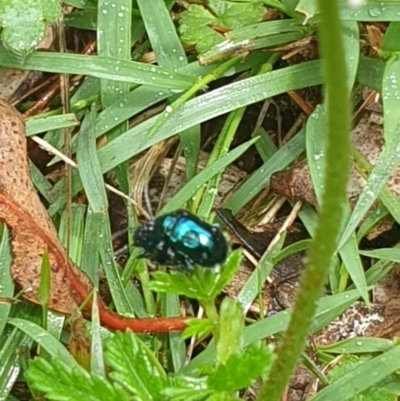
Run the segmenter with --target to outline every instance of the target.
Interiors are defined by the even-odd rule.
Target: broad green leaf
[[[25,55],[32,51],[40,42],[43,39],[45,31],[45,22],[56,22],[61,13],[60,3],[56,0],[2,0],[0,7],[0,28],[3,27],[1,35],[4,45],[12,51],[20,55]]]
[[[305,18],[304,24],[316,14],[319,12],[316,0],[300,0],[296,8],[296,11],[303,14]]]

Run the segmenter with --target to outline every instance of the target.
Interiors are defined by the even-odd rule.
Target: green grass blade
[[[234,29],[228,33],[228,38],[231,40],[236,42],[248,39],[255,39],[266,36],[275,35],[281,33],[290,32],[294,32],[305,29],[304,24],[303,26],[299,20],[290,19],[280,20],[263,22],[256,24]]]
[[[104,213],[108,206],[108,202],[98,158],[94,128],[95,120],[95,112],[93,108],[92,111],[87,114],[83,122],[81,131],[78,136],[77,153],[78,170],[87,197],[91,208],[94,213]]]
[[[397,56],[395,56],[387,62],[384,72],[382,84],[383,118],[384,116],[384,138],[386,143],[388,143],[392,140],[399,125],[399,121],[398,108],[400,97],[400,61]]]
[[[152,128],[158,116],[152,118],[126,132],[99,150],[98,154],[103,173],[109,171],[121,163],[157,143],[172,136],[177,132],[181,132],[188,128],[243,106],[257,102],[271,96],[308,86],[320,84],[322,80],[320,68],[320,61],[311,61],[246,79],[226,86],[196,98],[188,102],[181,108],[180,112],[173,115],[153,136],[149,137],[148,133]],[[61,197],[64,192],[64,182],[60,181],[55,187],[60,197],[58,201],[49,210],[51,215],[57,212],[64,202],[64,198]],[[73,194],[81,189],[81,182],[75,178],[73,182]]]
[[[308,163],[316,196],[319,202],[321,202],[324,190],[324,172],[326,168],[325,158],[326,146],[326,128],[327,124],[325,106],[321,106],[316,109],[307,123],[307,149]],[[350,276],[360,293],[366,303],[369,304],[369,300],[363,266],[358,253],[358,245],[355,235],[351,235],[339,250],[344,264]],[[342,224],[342,231],[344,224],[351,212],[348,202],[345,202],[343,206],[344,213]],[[347,281],[347,277],[343,277],[343,287],[345,287]],[[341,288],[342,292],[345,288]]]
[[[388,351],[393,348],[393,341],[386,339],[367,337],[357,337],[327,345],[318,345],[317,350],[321,352],[331,353],[340,355],[345,354],[349,354],[353,353],[357,354],[364,353],[372,353],[383,352]]]
[[[138,0],[137,2],[144,22],[147,34],[155,54],[158,65],[174,70],[182,67],[187,64],[185,52],[177,34],[176,30],[169,11],[164,0]]]
[[[322,390],[309,401],[344,401],[349,399],[353,399],[361,392],[378,383],[397,370],[400,369],[400,346],[397,346],[392,349],[364,363]]]
[[[131,44],[132,2],[128,0],[116,0],[112,2],[105,0],[98,1],[98,26],[97,33],[98,55],[102,57],[106,57],[122,59],[128,61],[130,60]],[[107,107],[115,101],[121,98],[122,94],[129,92],[129,86],[128,82],[117,82],[113,79],[102,79],[100,83],[101,89],[101,98],[103,106]]]
[[[400,263],[400,249],[396,248],[380,248],[382,249],[377,249],[370,251],[360,251],[361,255],[376,259],[380,259]]]
[[[382,189],[399,162],[400,158],[400,127],[397,127],[395,134],[390,142],[386,145],[369,177],[367,182],[361,193],[355,206],[349,222],[340,240],[339,248],[344,244],[357,227],[365,215],[378,197]]]
[[[69,256],[73,262],[79,265],[80,263],[81,254],[83,239],[84,216],[86,210],[86,206],[82,204],[73,204],[71,211],[71,226],[69,242],[70,246],[69,251]],[[66,212],[64,211],[61,217],[59,228],[59,237],[63,245],[66,246],[67,242],[66,221]]]
[[[121,314],[128,313],[133,314],[133,308],[129,301],[126,291],[123,285],[118,267],[113,257],[110,224],[108,216],[104,212],[103,217],[103,223],[98,234],[100,239],[103,241],[99,248],[100,252],[100,257],[107,279],[107,280],[117,312]]]
[[[217,160],[223,157],[228,151],[231,145],[237,130],[245,112],[246,108],[240,108],[230,113],[226,120],[211,154],[207,162],[207,166],[210,165]],[[198,209],[198,216],[207,217],[211,213],[218,191],[219,184],[221,180],[222,170],[221,172],[208,180],[205,186],[198,191],[193,201],[194,206],[196,211],[196,205],[201,198],[200,206]]]
[[[90,207],[86,215],[86,219],[84,227],[84,236],[82,248],[82,256],[80,266],[81,270],[89,277],[94,285],[98,288],[99,282],[99,275],[100,255],[98,250],[101,242],[100,234],[102,229],[103,221],[104,217],[103,213],[93,213]]]
[[[54,358],[61,359],[65,363],[72,368],[76,366],[77,362],[63,345],[49,333],[44,329],[35,323],[24,319],[17,318],[9,319],[8,323],[17,328],[28,336],[50,354]]]
[[[137,115],[144,110],[174,95],[174,90],[163,89],[146,86],[142,86],[121,97],[115,102],[100,113],[99,114],[96,123],[96,138],[106,133],[123,122]],[[229,71],[229,75],[242,72],[254,67],[265,61],[266,56],[262,54],[254,54],[243,62],[237,64]],[[179,71],[197,77],[199,77],[210,74],[218,65],[218,63],[210,66],[200,66],[198,62],[193,62]],[[89,81],[96,79],[92,77],[88,77],[71,100],[71,104],[74,101],[81,102],[88,97],[92,96],[96,89],[96,81],[89,86],[87,90],[82,90],[82,94],[80,97],[76,96],[81,88]],[[72,146],[72,150],[76,151],[76,143],[73,137]]]
[[[38,297],[40,301],[42,308],[42,326],[46,331],[47,329],[48,311],[48,307],[50,295],[50,277],[51,279],[50,272],[50,264],[48,252],[47,248],[45,248],[43,254],[42,261],[40,269],[40,283],[38,291]]]
[[[33,164],[31,160],[29,160],[30,173],[32,181],[36,189],[44,199],[50,203],[55,200],[51,197],[52,184],[45,178],[45,177],[39,169]]]
[[[166,214],[182,206],[186,202],[190,200],[195,192],[197,190],[205,183],[229,165],[241,155],[256,142],[258,138],[255,138],[242,144],[231,151],[198,174],[180,190],[176,193],[172,199],[164,206],[160,212],[160,214]]]
[[[9,331],[8,333],[6,341],[0,349],[0,400],[4,400],[10,392],[18,378],[21,369],[20,366],[20,358],[26,355],[21,354],[21,350],[25,349],[24,347],[28,348],[32,345],[32,341],[23,333],[16,329]]]
[[[360,56],[360,60],[357,75],[357,80],[361,85],[366,86],[379,92],[381,92],[384,70],[386,63],[379,59],[374,59]]]
[[[11,252],[9,244],[9,238],[8,229],[4,225],[0,247],[0,297],[9,298],[13,297],[14,291],[14,283],[12,279],[10,270],[12,261]],[[0,303],[0,337],[6,325],[7,319],[11,308],[11,304],[4,303]]]
[[[291,163],[305,150],[305,130],[302,130],[293,138],[273,155],[273,156],[251,175],[251,176],[229,199],[224,206],[229,209],[235,214],[261,191],[268,186],[272,174],[285,168]]]
[[[72,128],[80,124],[76,117],[72,112],[68,114],[51,116],[46,117],[42,117],[30,118],[26,120],[26,135],[27,137],[52,130],[64,128]]]
[[[105,373],[104,358],[102,341],[100,329],[101,327],[99,315],[98,302],[98,295],[95,289],[93,297],[91,321],[92,322],[91,329],[92,327],[91,338],[91,347],[90,354],[91,358],[90,365],[90,370],[92,374],[96,374],[101,377],[105,378]]]
[[[26,57],[21,57],[0,49],[0,65],[5,67],[30,70],[34,70],[46,72],[93,76],[95,77],[158,87],[179,90],[183,90],[193,85],[195,78],[157,66],[153,66],[143,63],[114,58],[62,53],[36,52]]]
[[[254,270],[237,296],[237,301],[241,304],[244,314],[246,314],[250,308],[259,293],[262,292],[266,280],[270,274],[272,270],[275,265],[274,258],[280,253],[283,243],[285,237],[283,235],[279,242],[275,244],[273,248],[269,251],[265,258],[261,259],[255,270]]]
[[[343,20],[348,20],[362,22],[371,22],[396,21],[400,21],[400,6],[397,2],[385,1],[370,1],[366,3],[358,6],[356,8],[344,2],[339,5],[340,15]]]
[[[147,134],[158,116],[152,118],[132,129],[107,145],[99,151],[99,157],[102,167],[102,171],[108,171],[120,163],[148,148],[154,144],[170,137],[175,133],[238,108],[287,91],[321,83],[320,66],[320,61],[309,62],[264,74],[234,83],[196,98],[188,102],[181,108],[180,112],[171,117],[159,130],[155,135],[149,138]]]
[[[355,235],[353,234],[346,242],[342,247],[339,252],[343,263],[353,282],[355,286],[359,291],[361,296],[368,307],[370,304],[368,293],[368,288],[365,276],[364,267],[361,260],[359,253],[358,247],[358,243]],[[347,283],[343,283],[343,287],[347,287]],[[345,288],[339,288],[342,292]]]

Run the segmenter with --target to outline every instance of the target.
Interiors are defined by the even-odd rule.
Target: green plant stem
[[[269,375],[258,396],[258,400],[278,401],[282,394],[299,359],[316,310],[317,301],[320,296],[330,268],[337,245],[338,237],[343,213],[342,206],[346,200],[346,186],[350,164],[350,101],[347,86],[344,52],[341,35],[341,26],[338,10],[337,0],[318,0],[321,19],[319,37],[324,69],[326,98],[328,144],[326,153],[327,165],[325,175],[325,191],[323,195],[321,211],[316,233],[310,248],[309,261],[303,276],[288,328],[285,333]]]
[[[215,301],[214,299],[209,302],[204,302],[200,304],[203,308],[205,312],[207,317],[213,325],[213,329],[212,331],[213,337],[216,342],[218,342],[219,338],[219,315],[217,309],[215,305]]]

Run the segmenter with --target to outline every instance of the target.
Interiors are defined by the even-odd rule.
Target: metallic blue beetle
[[[179,210],[160,216],[153,220],[148,221],[139,226],[134,233],[134,242],[135,246],[142,247],[144,251],[141,257],[145,257],[157,264],[170,266],[183,267],[187,267],[190,271],[197,265],[205,267],[213,267],[223,263],[226,259],[228,251],[228,246],[226,238],[217,226],[211,225],[205,222],[198,217],[185,210]]]

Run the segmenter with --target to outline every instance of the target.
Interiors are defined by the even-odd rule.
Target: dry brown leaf
[[[12,230],[12,243],[13,261],[11,269],[13,278],[24,291],[24,297],[33,303],[39,303],[38,294],[40,279],[40,270],[44,248],[48,250],[51,269],[51,282],[49,308],[65,314],[71,314],[89,296],[92,286],[89,280],[69,259],[57,236],[55,229],[31,182],[27,158],[27,151],[24,122],[19,112],[4,101],[0,99],[0,217]],[[137,332],[165,332],[175,330],[182,330],[186,326],[182,318],[160,319],[135,319],[125,318],[109,311],[99,299],[100,318],[103,324],[112,329],[124,330],[128,328]]]

